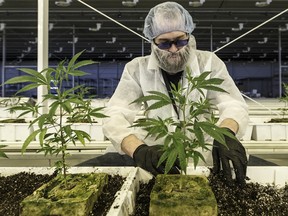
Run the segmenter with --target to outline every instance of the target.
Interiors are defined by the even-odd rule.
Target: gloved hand
[[[245,184],[246,173],[247,167],[247,163],[248,163],[245,149],[241,143],[237,140],[231,138],[225,135],[224,136],[227,147],[224,145],[215,140],[214,139],[212,152],[213,162],[213,172],[218,174],[222,166],[224,177],[229,185],[232,181],[232,177],[231,168],[229,162],[230,161],[232,162],[236,176],[236,179],[242,188]],[[236,135],[231,130],[227,129],[230,132],[234,135]]]
[[[133,154],[133,159],[136,164],[140,167],[151,173],[155,176],[158,174],[162,174],[164,173],[165,165],[165,161],[158,167],[157,168],[158,162],[163,153],[161,149],[161,145],[147,146],[149,145],[143,144],[139,146],[136,149]],[[177,165],[175,163],[175,167],[174,165],[169,172],[169,174],[178,174],[180,173]]]

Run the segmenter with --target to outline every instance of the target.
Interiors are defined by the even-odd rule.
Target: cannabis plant
[[[277,109],[280,110],[282,115],[283,120],[288,113],[288,84],[283,83],[284,91],[284,96],[282,96],[279,100],[280,102],[284,102],[284,107],[280,108]]]
[[[27,138],[23,144],[22,149],[22,153],[24,153],[30,143],[38,137],[39,143],[40,144],[39,151],[47,154],[56,156],[61,155],[61,159],[56,162],[56,168],[64,174],[64,179],[66,179],[68,165],[66,161],[68,155],[67,148],[69,144],[76,145],[77,140],[84,145],[86,140],[90,141],[90,135],[83,131],[73,129],[73,122],[67,122],[66,120],[67,116],[80,118],[84,121],[92,123],[92,118],[100,118],[107,117],[100,112],[104,107],[96,108],[92,108],[90,102],[83,98],[89,89],[82,85],[78,85],[72,88],[65,88],[64,84],[69,81],[72,77],[79,77],[88,74],[78,68],[95,63],[90,60],[76,61],[83,51],[76,54],[70,61],[64,60],[59,63],[56,68],[47,68],[39,72],[33,69],[23,68],[19,70],[26,74],[24,75],[12,78],[5,82],[5,84],[28,83],[15,94],[18,94],[36,88],[43,85],[48,92],[43,96],[43,101],[35,104],[31,103],[20,104],[9,109],[12,111],[22,111],[18,118],[30,112],[36,118],[30,122],[30,128],[33,124],[36,128]],[[40,113],[40,109],[46,101],[50,101],[52,102],[47,113]],[[79,115],[84,113],[86,115]]]
[[[209,99],[205,95],[206,90],[213,91],[226,92],[218,86],[224,81],[218,78],[209,78],[210,72],[204,72],[200,75],[196,77],[193,77],[189,68],[186,68],[186,75],[188,82],[187,88],[181,85],[180,81],[177,87],[171,82],[172,87],[171,92],[173,100],[167,95],[157,91],[148,91],[149,95],[141,97],[134,101],[134,103],[146,103],[146,113],[154,109],[158,109],[164,106],[170,105],[174,103],[182,119],[177,119],[170,117],[165,119],[159,118],[141,118],[135,121],[132,127],[141,127],[147,131],[147,136],[153,136],[156,140],[160,138],[164,138],[163,152],[164,152],[159,161],[158,166],[164,162],[166,162],[165,167],[165,173],[168,173],[174,164],[176,160],[179,160],[181,171],[181,173],[186,173],[189,158],[193,158],[194,166],[196,167],[200,160],[206,161],[199,149],[205,150],[209,150],[209,143],[205,137],[206,133],[221,143],[225,145],[225,141],[224,134],[230,137],[235,137],[228,132],[225,128],[221,128],[216,125],[217,119],[214,114],[215,107],[213,107]],[[189,99],[188,95],[195,92],[198,92],[200,97],[196,100]],[[204,120],[199,117],[204,115],[206,116]],[[147,105],[148,101],[152,102],[150,106]]]
[[[22,98],[18,97],[14,97],[16,98],[12,97],[14,98],[5,98],[1,100],[0,101],[0,107],[8,107],[12,105],[15,105],[20,103],[20,99]],[[6,145],[0,145],[0,159],[1,157],[4,158],[8,158],[8,157],[2,149],[8,146]],[[4,123],[8,122],[12,119],[5,119],[3,120],[0,121],[2,123]]]
[[[10,98],[5,98],[1,100],[0,101],[0,107],[7,107],[13,105],[19,104],[21,99],[21,97],[14,97]]]
[[[7,158],[8,158],[8,157],[2,149],[3,148],[7,146],[8,145],[0,145],[0,157]]]

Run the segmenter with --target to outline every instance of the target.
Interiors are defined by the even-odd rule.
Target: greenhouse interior
[[[0,60],[1,64],[0,117],[0,215],[107,215],[111,216],[172,215],[288,215],[288,0],[177,0],[173,1],[139,0],[0,0]],[[62,201],[54,194],[43,199],[40,195],[47,192],[44,186],[64,184],[66,189],[78,188],[86,173],[98,175],[89,177],[96,184],[85,183],[85,204],[72,200]],[[162,173],[173,181],[172,174],[179,174],[180,183],[169,183],[168,188],[155,186],[168,180],[162,180]],[[178,199],[172,196],[183,188],[191,194]],[[177,56],[180,63],[175,68],[168,58],[176,60]],[[81,177],[68,184],[69,178],[80,173]],[[18,195],[9,196],[8,190],[15,190]],[[209,189],[195,188],[206,183]],[[195,176],[188,181],[183,176]],[[112,194],[107,195],[110,188],[114,189]],[[199,175],[205,183],[199,183]],[[187,188],[193,184],[193,192]]]

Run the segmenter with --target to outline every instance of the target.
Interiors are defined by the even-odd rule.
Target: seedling
[[[17,98],[7,98],[0,100],[0,107],[7,107],[9,106],[18,104],[20,101],[20,97],[15,97]],[[4,151],[2,149],[6,147],[8,145],[0,145],[0,157],[7,158],[8,158],[8,157]],[[1,123],[5,123],[5,121],[3,120],[1,120]]]
[[[191,73],[190,68],[186,68],[186,76],[189,84],[185,87],[179,82],[178,86],[171,84],[172,88],[171,92],[180,117],[180,119],[174,117],[170,117],[165,119],[159,118],[142,118],[136,121],[133,127],[141,127],[148,132],[147,136],[155,137],[155,139],[164,138],[163,149],[164,152],[159,161],[158,166],[166,160],[165,169],[165,173],[168,173],[178,158],[180,163],[181,173],[187,173],[188,160],[192,157],[195,168],[201,160],[206,161],[199,150],[209,150],[210,143],[205,138],[206,133],[221,143],[225,145],[225,140],[224,135],[236,138],[228,132],[225,128],[221,128],[216,125],[217,119],[213,112],[215,109],[210,101],[206,96],[207,90],[211,91],[226,92],[218,86],[224,81],[218,78],[209,78],[211,72],[204,72],[200,75],[194,78]],[[146,104],[145,114],[146,114],[151,110],[160,108],[164,106],[171,105],[173,102],[169,96],[157,91],[149,91],[150,95],[144,96],[134,101],[134,103],[142,103]],[[197,99],[188,97],[191,94],[197,95]],[[151,102],[149,106],[147,104],[148,100]]]
[[[27,75],[24,75],[12,78],[5,82],[5,84],[28,83],[15,94],[18,94],[42,86],[46,87],[47,94],[43,95],[43,101],[35,104],[22,104],[10,107],[10,111],[22,111],[18,118],[28,113],[32,113],[35,118],[30,124],[30,128],[33,125],[39,127],[27,137],[22,147],[22,153],[24,153],[31,142],[35,140],[38,136],[40,145],[39,152],[44,152],[45,155],[61,155],[61,159],[56,162],[56,167],[58,171],[62,171],[65,180],[67,172],[68,166],[66,159],[69,155],[67,148],[70,143],[76,145],[77,140],[84,145],[86,141],[90,141],[90,135],[83,131],[73,129],[73,122],[66,122],[66,116],[81,118],[87,122],[92,123],[92,118],[102,118],[107,117],[101,112],[104,107],[96,108],[91,108],[91,101],[84,99],[84,95],[87,93],[88,89],[81,85],[69,89],[65,89],[64,84],[70,80],[73,76],[76,77],[83,76],[88,74],[78,68],[95,63],[90,60],[85,60],[75,63],[83,51],[78,53],[68,62],[64,60],[59,63],[56,68],[47,68],[38,73],[36,70],[25,68],[19,69]],[[40,113],[40,109],[47,100],[52,101],[48,113]]]
[[[8,157],[2,149],[3,148],[7,146],[8,145],[0,145],[0,157],[7,158],[8,158]]]
[[[280,108],[277,109],[280,110],[282,115],[283,120],[285,117],[286,115],[287,117],[288,111],[288,84],[283,83],[284,91],[284,96],[279,99],[280,102],[284,102],[284,107]]]
[[[21,99],[21,97],[13,97],[11,98],[7,98],[0,100],[0,107],[7,107],[13,105],[19,104]]]

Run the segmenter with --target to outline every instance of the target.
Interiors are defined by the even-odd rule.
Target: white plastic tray
[[[106,216],[125,216],[133,214],[135,207],[136,195],[139,189],[141,183],[146,183],[153,178],[151,174],[140,168],[128,167],[72,167],[69,169],[69,173],[104,172],[113,175],[119,175],[125,177],[126,179],[120,190],[116,193],[114,202]],[[269,184],[274,184],[277,186],[282,187],[288,183],[288,166],[271,166],[251,167],[253,166],[247,168],[247,176],[251,179],[250,182],[257,182],[264,185]],[[1,167],[0,172],[1,176],[5,176],[14,174],[25,171],[29,172],[33,172],[37,174],[51,174],[54,172],[54,168],[43,167]],[[188,167],[187,173],[195,175],[203,175],[208,176],[210,172],[207,167],[198,167],[195,169],[192,167]]]
[[[120,190],[116,193],[116,197],[107,215],[114,216],[126,216],[134,212],[135,205],[135,200],[136,194],[139,189],[135,188],[138,186],[139,187],[140,182],[149,182],[149,177],[152,178],[150,174],[143,170],[133,167],[72,167],[67,171],[70,173],[87,173],[92,172],[101,173],[105,173],[113,175],[120,175],[126,179]],[[16,174],[23,171],[38,174],[53,174],[55,168],[45,167],[0,167],[0,176],[7,176],[11,175]]]

